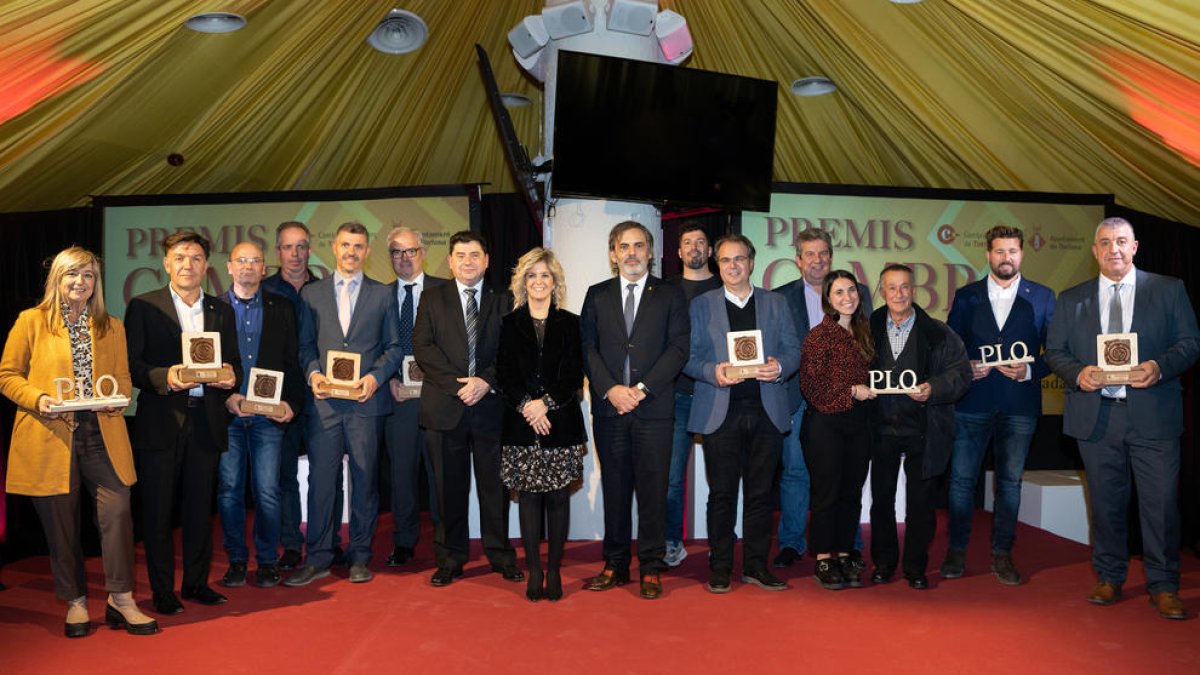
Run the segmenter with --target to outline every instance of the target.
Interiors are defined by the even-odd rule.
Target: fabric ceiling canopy
[[[536,155],[540,146],[541,92],[521,73],[506,44],[506,32],[526,15],[541,11],[540,0],[217,0],[7,0],[0,7],[0,211],[39,210],[86,204],[89,195],[329,189],[479,182],[489,191],[515,191],[487,105],[472,45],[477,42],[490,52],[501,89],[527,94],[535,105],[511,111],[521,140]],[[880,0],[664,0],[659,3],[686,16],[696,47],[687,67],[772,79],[781,83],[774,177],[776,181],[1115,194],[1123,205],[1200,226],[1200,3],[1189,0],[931,0],[906,6]],[[392,56],[374,51],[364,39],[394,5],[415,12],[429,24],[430,40],[417,52]],[[209,36],[182,28],[189,15],[217,9],[246,15],[249,25],[237,33]],[[795,98],[787,88],[794,79],[823,74],[838,83],[838,93],[816,98]],[[166,162],[172,152],[184,156],[179,167]]]

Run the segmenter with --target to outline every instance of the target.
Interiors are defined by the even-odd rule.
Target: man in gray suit
[[[739,483],[743,484],[745,499],[743,519],[744,552],[742,581],[773,591],[787,589],[786,583],[769,572],[767,565],[773,510],[771,489],[784,438],[790,427],[788,395],[784,381],[799,368],[801,346],[785,297],[750,285],[755,255],[754,245],[742,235],[730,235],[717,242],[717,260],[723,287],[706,292],[693,300],[689,308],[691,328],[690,357],[683,372],[696,380],[688,430],[703,435],[703,449],[710,492],[707,509],[711,578],[706,587],[711,593],[729,593],[734,554],[734,530]],[[766,363],[758,368],[755,379],[734,377],[726,370],[731,366],[727,343],[728,332],[760,330]]]
[[[336,268],[334,275],[303,288],[299,361],[315,398],[308,403],[309,470],[307,556],[305,563],[284,584],[297,587],[328,575],[333,559],[333,515],[335,487],[343,455],[349,456],[351,491],[350,539],[347,556],[351,565],[349,579],[356,584],[369,581],[373,576],[368,567],[378,510],[376,475],[377,453],[384,417],[392,411],[392,397],[387,387],[382,387],[398,370],[402,361],[397,307],[387,286],[364,275],[362,268],[370,250],[367,230],[361,223],[349,222],[338,227],[333,245]],[[360,354],[363,373],[355,384],[363,390],[356,400],[330,398],[325,367],[330,349]]]
[[[1093,545],[1092,564],[1099,580],[1087,600],[1098,605],[1112,605],[1120,595],[1128,569],[1127,515],[1132,479],[1136,484],[1143,539],[1144,565],[1150,602],[1163,618],[1186,619],[1185,607],[1178,596],[1180,532],[1178,504],[1179,438],[1184,428],[1180,376],[1200,355],[1200,330],[1182,281],[1138,270],[1132,265],[1138,246],[1132,226],[1123,218],[1106,218],[1096,228],[1092,251],[1100,267],[1100,275],[1060,294],[1046,341],[1045,360],[1067,385],[1063,432],[1078,439],[1088,481]],[[1139,363],[1132,369],[1128,386],[1104,386],[1097,364],[1097,334],[1136,332]]]

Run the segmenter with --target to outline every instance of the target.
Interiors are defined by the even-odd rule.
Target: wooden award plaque
[[[346,400],[356,400],[363,392],[362,386],[357,384],[360,374],[361,355],[357,353],[331,350],[327,354],[327,365],[325,373],[327,381],[320,389],[330,397]]]
[[[284,374],[280,371],[255,368],[251,368],[250,372],[246,398],[239,402],[239,409],[244,413],[276,417],[286,414],[286,407],[280,402]]]
[[[178,375],[180,380],[186,383],[201,384],[233,379],[232,367],[222,365],[221,354],[221,338],[219,332],[183,332],[182,337],[182,366]]]
[[[1129,384],[1132,376],[1131,369],[1139,363],[1137,333],[1112,333],[1097,335],[1097,356],[1098,366],[1101,370],[1096,377],[1106,386],[1120,386]]]
[[[761,330],[735,331],[727,333],[727,348],[731,365],[725,369],[726,377],[733,378],[752,379],[758,377],[759,368],[766,363]]]
[[[130,401],[129,397],[119,394],[119,389],[116,377],[107,374],[97,377],[93,385],[93,397],[84,398],[81,393],[82,383],[68,378],[55,378],[57,399],[63,402],[50,405],[50,411],[54,413],[62,413],[82,411],[90,411],[108,408],[122,408],[128,406]],[[77,393],[76,399],[65,399],[66,394]]]

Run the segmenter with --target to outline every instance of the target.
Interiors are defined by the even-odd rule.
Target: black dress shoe
[[[207,585],[194,588],[182,590],[181,595],[183,599],[210,606],[223,604],[227,602],[227,597],[217,592]]]
[[[605,567],[600,574],[590,578],[585,582],[585,589],[595,591],[605,591],[615,587],[627,584],[630,580],[628,570],[622,571],[618,571],[608,567]]]
[[[729,570],[714,570],[705,587],[708,592],[716,594],[724,594],[730,592],[731,588],[731,574]]]
[[[283,582],[283,585],[291,587],[298,587],[307,585],[313,581],[330,575],[330,571],[328,567],[324,568],[318,568],[311,565],[305,565],[297,569],[297,570]]]
[[[915,590],[926,590],[929,588],[929,584],[927,576],[923,574],[919,574],[921,575],[907,576],[906,577],[909,587]]]
[[[871,578],[872,584],[885,584],[890,582],[894,573],[894,567],[881,565],[882,566],[876,566],[872,574]]]
[[[182,613],[184,608],[174,593],[170,592],[159,593],[155,592],[152,597],[152,605],[155,612],[164,615],[172,615]]]
[[[780,591],[787,590],[788,586],[786,582],[770,573],[769,571],[764,569],[760,570],[745,570],[741,579],[743,583],[749,583],[765,590],[774,591]]]
[[[256,573],[256,580],[255,585],[260,588],[268,588],[276,586],[280,583],[281,579],[278,565],[274,564],[263,564],[258,566]]]
[[[435,587],[442,587],[450,585],[454,579],[463,576],[463,572],[461,568],[453,570],[445,568],[438,568],[431,577],[431,585]]]
[[[373,580],[373,574],[365,563],[357,563],[350,566],[348,579],[352,583],[365,583]]]
[[[396,567],[401,566],[409,562],[413,557],[413,550],[409,548],[396,545],[386,561],[387,567]]]
[[[663,593],[663,587],[659,575],[655,574],[653,575],[642,575],[640,583],[640,597],[651,600],[660,598]]]
[[[125,617],[117,608],[110,604],[106,603],[106,612],[105,621],[109,628],[116,630],[123,628],[130,634],[135,635],[150,635],[159,632],[159,628],[157,622],[153,620],[144,623],[136,624],[130,623]]]
[[[514,564],[507,564],[505,565],[492,565],[491,570],[496,573],[500,574],[504,580],[512,582],[519,582],[525,579],[524,573]]]
[[[73,623],[64,623],[64,635],[68,638],[78,638],[87,636],[90,632],[91,626],[90,622]]]
[[[802,554],[789,547],[784,547],[779,550],[779,552],[773,560],[773,566],[779,568],[791,567],[794,563],[802,557]]]
[[[841,556],[837,558],[843,580],[845,586],[851,588],[861,588],[863,585],[861,579],[861,573],[865,566],[865,564],[861,557],[856,558],[851,555],[846,556]]]
[[[278,564],[279,570],[292,570],[301,564],[302,560],[302,555],[300,551],[295,549],[286,549],[280,558]]]

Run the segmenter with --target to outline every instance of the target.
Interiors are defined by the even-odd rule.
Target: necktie
[[[1124,332],[1123,308],[1121,300],[1121,290],[1124,283],[1117,283],[1112,286],[1113,292],[1109,307],[1109,316],[1107,333],[1119,333]],[[1102,392],[1103,395],[1112,398],[1119,398],[1125,387],[1119,386],[1113,386],[1105,387]]]
[[[1109,307],[1109,317],[1107,333],[1119,333],[1124,332],[1123,308],[1121,300],[1121,291],[1124,283],[1117,283],[1112,286],[1113,292]]]
[[[625,301],[623,311],[627,337],[631,337],[632,329],[635,316],[635,299],[634,292],[636,288],[636,283],[629,283],[627,286],[628,292]],[[631,374],[630,359],[627,351],[627,353],[624,364],[624,384],[627,386],[631,384]]]
[[[412,354],[412,338],[414,322],[414,301],[413,290],[416,284],[410,283],[404,286],[405,294],[404,298],[401,304],[399,322],[400,343],[404,355]]]
[[[467,295],[466,308],[466,326],[468,341],[468,355],[469,359],[468,368],[468,376],[474,376],[476,363],[476,347],[478,336],[478,322],[479,318],[478,307],[475,296],[476,294],[476,289],[464,289]]]
[[[351,319],[350,280],[339,280],[338,317],[343,332],[343,336],[348,336],[348,332]]]

